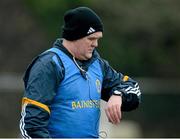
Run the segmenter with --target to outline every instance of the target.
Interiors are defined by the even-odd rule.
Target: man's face
[[[76,52],[76,58],[78,58],[80,60],[87,60],[91,58],[92,56],[93,51],[97,46],[98,48],[98,41],[101,37],[102,39],[102,32],[96,32],[90,35],[80,39],[75,42],[76,44],[77,51]]]

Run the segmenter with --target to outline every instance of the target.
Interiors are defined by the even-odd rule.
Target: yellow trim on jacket
[[[127,75],[123,77],[123,81],[126,82],[129,78]]]
[[[31,104],[39,107],[45,110],[49,113],[50,113],[50,110],[47,105],[44,104],[36,101],[28,98],[26,97],[25,96],[22,100],[22,105],[27,104]]]

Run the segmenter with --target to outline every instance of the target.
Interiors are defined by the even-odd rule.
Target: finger
[[[105,112],[109,122],[113,123],[113,121],[107,108],[106,107]]]
[[[115,122],[116,124],[120,123],[121,115],[121,110],[119,105],[115,105],[113,108],[114,112]]]
[[[116,106],[117,112],[117,113],[119,121],[120,123],[121,117],[121,109],[118,105]]]
[[[120,122],[119,115],[119,111],[117,110],[117,106],[113,106],[113,114],[115,119],[113,120],[115,120],[115,124],[118,124]]]
[[[111,107],[108,108],[108,111],[112,120],[113,124],[117,123],[116,122],[116,119],[114,114],[114,110],[112,109],[114,109],[112,105]]]
[[[121,117],[121,109],[119,105],[116,106],[118,118],[120,121]]]

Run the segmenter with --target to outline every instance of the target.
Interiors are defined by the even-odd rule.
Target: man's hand
[[[120,122],[121,117],[121,113],[122,97],[120,97],[122,96],[112,95],[109,100],[108,99],[107,105],[105,109],[106,115],[109,121],[110,122],[114,124],[119,124]]]

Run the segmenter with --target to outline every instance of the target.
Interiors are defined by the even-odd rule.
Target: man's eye
[[[93,40],[93,38],[88,38],[89,40]]]
[[[97,39],[95,38],[89,38],[89,40],[93,41]]]

